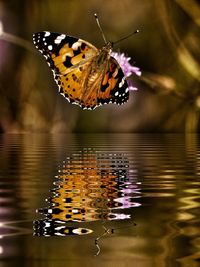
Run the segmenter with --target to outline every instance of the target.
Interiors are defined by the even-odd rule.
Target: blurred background
[[[0,0],[0,132],[48,132],[52,133],[67,132],[194,132],[199,130],[200,88],[200,5],[198,0],[142,0],[108,0],[89,0],[85,1],[75,0],[19,0]],[[141,69],[142,73],[141,77],[132,76],[132,81],[139,90],[131,92],[129,103],[122,106],[112,105],[101,106],[93,111],[84,111],[79,107],[68,103],[58,92],[57,86],[54,81],[52,73],[41,54],[37,51],[32,43],[32,33],[45,30],[63,33],[85,39],[100,49],[103,44],[102,37],[97,26],[93,14],[97,12],[107,39],[115,41],[139,28],[140,33],[118,44],[117,49],[131,57],[131,62]]]

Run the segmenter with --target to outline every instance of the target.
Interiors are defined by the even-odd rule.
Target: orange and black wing
[[[42,53],[46,60],[49,66],[55,74],[63,75],[69,72],[74,68],[75,68],[79,65],[83,64],[89,59],[93,57],[97,54],[98,50],[97,48],[88,42],[84,41],[84,40],[69,36],[68,35],[44,31],[45,32],[40,32],[33,34],[33,42],[38,50]]]
[[[59,91],[69,102],[74,103],[79,105],[83,108],[94,108],[96,105],[96,99],[88,103],[89,99],[84,99],[85,92],[87,88],[85,88],[85,80],[87,79],[88,67],[89,69],[93,58],[97,55],[98,49],[88,42],[80,39],[62,34],[49,32],[45,32],[38,32],[33,35],[33,41],[37,49],[42,53],[53,72],[55,80],[59,88]]]
[[[114,103],[120,105],[128,101],[129,97],[129,91],[127,82],[123,72],[120,66],[116,60],[115,58],[111,57],[108,63],[107,68],[105,71],[104,76],[102,80],[100,89],[97,96],[98,104],[99,105]]]
[[[103,104],[111,103],[122,104],[128,100],[129,95],[128,86],[121,68],[116,60],[112,57],[108,60],[107,64],[104,64],[105,68],[100,71],[95,72],[95,67],[93,61],[98,54],[99,50],[90,43],[80,39],[62,34],[49,32],[38,32],[33,35],[33,41],[37,49],[42,53],[53,72],[55,80],[59,88],[59,92],[70,102],[78,105],[85,109],[92,109]],[[91,70],[93,74],[91,78]]]

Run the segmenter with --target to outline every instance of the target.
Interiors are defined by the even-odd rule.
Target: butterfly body
[[[36,47],[43,55],[46,59],[49,66],[53,72],[55,80],[59,88],[59,92],[71,103],[79,105],[84,109],[93,109],[101,105],[111,103],[122,104],[127,101],[128,101],[129,95],[128,85],[125,79],[124,73],[115,58],[111,56],[112,50],[112,43],[108,42],[105,46],[100,49],[98,49],[87,41],[66,35],[57,33],[47,32],[40,32],[33,35],[33,41]]]

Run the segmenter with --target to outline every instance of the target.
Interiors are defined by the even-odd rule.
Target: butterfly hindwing
[[[55,74],[54,77],[57,84],[59,88],[59,92],[71,103],[76,104],[80,106],[84,109],[94,109],[97,105],[97,99],[96,90],[86,90],[85,84],[87,83],[87,72],[90,67],[91,63],[91,61],[89,61],[79,67],[75,68],[70,72],[64,75],[59,75]]]
[[[129,92],[128,85],[123,72],[117,61],[112,57],[110,57],[107,68],[104,75],[101,86],[101,88],[98,94],[98,103],[101,104],[115,103],[120,105],[128,101],[129,96]]]

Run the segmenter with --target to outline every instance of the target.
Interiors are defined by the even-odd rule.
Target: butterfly
[[[83,109],[93,109],[104,104],[114,103],[120,105],[128,101],[129,97],[129,90],[125,75],[116,59],[111,55],[113,46],[111,42],[106,42],[104,46],[100,49],[97,48],[87,41],[74,37],[63,34],[46,31],[34,33],[33,36],[33,42],[37,49],[42,53],[46,60],[54,75],[54,78],[58,86],[60,94],[64,96],[70,103],[79,105]]]

